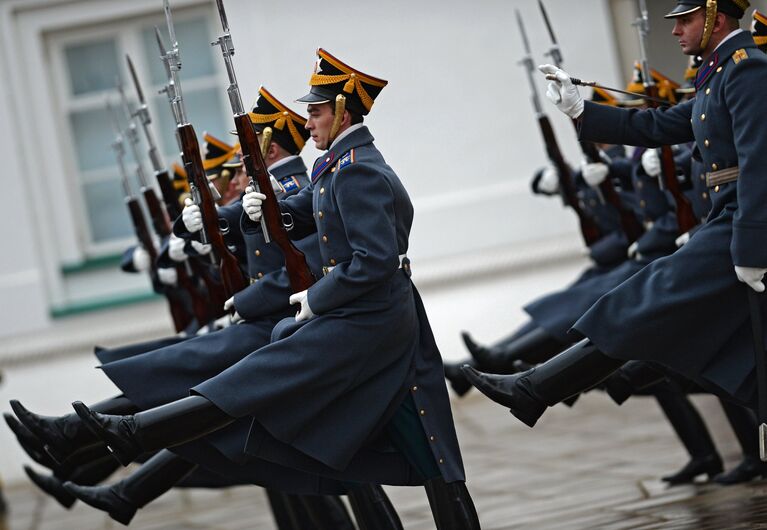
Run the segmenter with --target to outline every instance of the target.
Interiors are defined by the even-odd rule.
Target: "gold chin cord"
[[[344,113],[346,109],[346,97],[342,94],[337,94],[335,102],[335,114],[328,141],[328,146],[332,143],[337,135],[340,127],[343,120]]]
[[[706,5],[705,22],[702,39],[700,45],[702,51],[707,47],[713,32],[717,11],[717,0],[707,0]]]
[[[273,132],[272,127],[265,127],[262,133],[262,141],[260,146],[262,157],[266,158],[271,143]]]

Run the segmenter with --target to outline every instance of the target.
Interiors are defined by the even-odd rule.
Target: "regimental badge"
[[[737,64],[743,60],[749,58],[748,54],[745,49],[738,49],[732,56],[732,58],[735,64]]]
[[[300,185],[298,181],[295,177],[290,176],[286,177],[280,179],[279,181],[283,188],[286,193],[290,193],[295,191],[299,189]]]
[[[355,160],[354,148],[349,151],[349,152],[342,156],[337,165],[337,169],[341,169],[348,165],[352,164]]]

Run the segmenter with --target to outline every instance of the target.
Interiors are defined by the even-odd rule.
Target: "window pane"
[[[78,95],[110,89],[114,87],[118,73],[118,64],[116,44],[113,38],[81,44],[74,44],[66,47],[65,53],[71,86],[72,95]]]
[[[209,43],[214,39],[210,37],[205,19],[201,18],[182,21],[178,21],[175,25],[176,36],[178,40],[182,65],[180,75],[183,89],[183,80],[207,76],[215,74],[214,59],[214,50]],[[159,50],[153,26],[142,30],[142,38],[149,68],[151,81],[155,85],[166,84],[166,74],[159,55]],[[165,46],[171,46],[165,24],[159,25]]]
[[[207,131],[228,144],[233,144],[237,142],[236,137],[227,132],[234,129],[234,123],[229,117],[231,113],[224,108],[221,99],[221,91],[226,88],[222,87],[185,92],[184,97],[187,116],[194,127],[199,139],[202,139],[203,132]],[[178,144],[175,138],[175,123],[166,97],[162,95],[155,98],[154,108],[158,109],[156,125],[158,133],[161,139],[163,152],[170,153],[175,157],[178,153]],[[174,158],[167,160],[168,164],[178,160]]]
[[[93,238],[93,242],[101,242],[130,236],[133,232],[127,208],[124,202],[123,192],[120,181],[116,179],[84,184],[83,193],[86,200],[88,217]]]
[[[83,111],[73,112],[69,115],[72,129],[72,138],[74,139],[78,162],[78,167],[82,170],[86,171],[115,165],[115,159],[111,147],[111,143],[114,138],[114,133],[106,109],[94,109]]]

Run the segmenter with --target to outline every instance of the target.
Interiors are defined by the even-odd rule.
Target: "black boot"
[[[501,346],[486,347],[476,344],[466,332],[462,332],[462,337],[467,348],[476,362],[477,366],[483,370],[500,374],[509,374],[514,373],[513,362],[519,360],[535,364],[547,361],[567,346],[554,338],[541,328],[534,328],[511,341],[506,342]]]
[[[350,488],[348,496],[359,530],[402,530],[403,526],[399,517],[390,500],[380,485],[366,484],[360,484]]]
[[[675,383],[668,381],[663,381],[651,387],[653,393],[655,397],[680,440],[692,459],[679,471],[671,475],[663,476],[662,480],[672,485],[684,484],[693,482],[697,476],[706,474],[711,479],[723,470],[722,462],[707,428],[700,415],[688,398]]]
[[[64,486],[62,481],[54,476],[50,475],[45,475],[39,474],[30,467],[26,465],[22,467],[30,480],[41,490],[48,495],[52,497],[63,507],[69,509],[77,501],[76,497],[69,493]]]
[[[760,461],[757,431],[758,433],[758,422],[755,415],[751,410],[721,399],[721,403],[730,424],[739,442],[743,455],[743,460],[734,468],[728,472],[720,474],[713,479],[717,484],[729,485],[751,481],[755,478],[767,476],[767,463]]]
[[[474,504],[464,482],[447,483],[441,478],[430,479],[425,484],[425,488],[437,530],[480,530],[480,525]]]
[[[355,526],[347,509],[339,497],[330,495],[301,495],[296,497],[298,497],[310,519],[312,524],[312,528],[319,530],[356,530]],[[300,529],[307,528],[307,526],[302,526]]]
[[[462,397],[473,388],[471,384],[461,370],[461,368],[465,363],[471,366],[475,366],[473,359],[463,363],[445,363],[444,366],[445,378],[450,382],[451,386],[458,396]]]
[[[114,456],[122,464],[126,466],[142,453],[179,445],[198,438],[229,425],[236,419],[229,416],[203,396],[190,396],[171,403],[126,416],[106,415],[91,410],[81,402],[72,403],[75,411],[85,425],[101,440],[107,445]]]
[[[14,434],[20,446],[33,461],[41,465],[50,469],[55,469],[58,465],[47,453],[42,442],[16,419],[16,417],[8,413],[3,414],[6,423]]]
[[[665,379],[665,375],[657,370],[649,363],[642,361],[630,361],[606,379],[603,384],[607,394],[616,404],[621,405],[630,397],[635,394],[643,391]]]
[[[610,358],[599,351],[589,340],[585,339],[560,354],[528,371],[513,375],[495,375],[482,373],[469,367],[463,369],[471,383],[492,400],[509,408],[511,413],[531,428],[548,407],[596,385],[622,365],[623,361]]]
[[[75,414],[70,414],[58,417],[41,416],[28,411],[18,400],[11,400],[10,404],[19,421],[36,437],[43,443],[46,453],[59,464],[77,451],[101,443],[83,424]],[[134,406],[123,395],[94,404],[92,409],[96,411],[121,414],[136,410]]]
[[[534,365],[521,360],[513,361],[513,367],[514,371],[508,373],[517,373],[526,371],[534,368]],[[562,404],[566,405],[568,407],[572,408],[578,400],[580,396],[580,392],[562,400]]]
[[[32,482],[45,493],[51,496],[65,508],[69,508],[76,502],[76,498],[64,488],[64,482],[69,480],[78,484],[88,486],[97,484],[105,480],[118,469],[119,465],[108,453],[104,452],[99,454],[94,460],[71,469],[64,473],[58,470],[51,475],[41,475],[28,466],[24,466],[24,470]]]
[[[197,465],[184,460],[168,451],[161,451],[141,465],[138,470],[128,477],[110,486],[82,486],[69,481],[63,485],[70,493],[87,504],[108,513],[111,518],[125,525],[129,523],[138,510],[170,489],[185,477],[196,469]]]

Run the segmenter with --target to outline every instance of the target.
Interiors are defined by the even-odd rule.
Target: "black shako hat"
[[[335,103],[339,95],[345,96],[346,109],[361,115],[367,115],[370,111],[376,98],[388,83],[388,81],[370,76],[355,69],[339,60],[320,47],[317,51],[318,59],[315,65],[315,69],[310,81],[310,92],[295,101],[308,104]]]
[[[300,153],[311,134],[305,128],[307,120],[303,117],[289,108],[273,96],[263,85],[259,90],[259,95],[255,104],[249,115],[254,127],[259,133],[264,133],[265,129],[270,129],[271,139],[292,155],[296,155]]]
[[[205,148],[205,152],[203,164],[207,176],[209,180],[214,180],[220,176],[224,164],[239,150],[239,143],[233,146],[228,144],[206,132],[204,134]]]
[[[749,0],[678,0],[675,8],[664,17],[667,18],[673,18],[696,11],[700,9],[706,9],[708,13],[719,11],[720,12],[740,20],[750,6]]]

